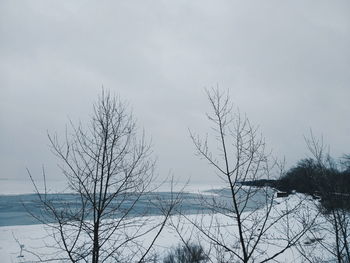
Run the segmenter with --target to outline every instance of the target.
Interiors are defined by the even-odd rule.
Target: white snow
[[[38,258],[33,253],[40,255],[44,255],[51,254],[57,251],[49,245],[53,244],[53,240],[48,233],[43,225],[26,225],[24,226],[12,226],[0,227],[0,262],[4,263],[31,262],[38,262]],[[162,256],[166,254],[170,247],[174,247],[181,242],[180,238],[173,228],[167,225],[159,237],[154,247],[155,251]],[[191,224],[184,219],[181,219],[182,225],[182,232],[185,240],[191,238],[195,243],[200,242],[206,248],[208,248],[205,238],[198,236],[198,231],[193,228]],[[288,250],[277,258],[277,262],[301,262],[301,257],[299,251],[295,248]],[[284,199],[275,199],[280,203],[276,205],[276,211],[281,210],[286,204],[293,205],[305,196],[296,194],[289,198],[287,202],[279,201]],[[212,219],[211,215],[205,214],[203,215],[192,215],[188,216],[190,220],[201,220],[204,226],[208,226]],[[187,192],[192,192],[197,193],[206,190],[212,190],[214,187],[210,185],[202,185],[198,184],[187,188]],[[314,200],[308,199],[304,205],[302,213],[316,213],[311,208],[315,206]],[[320,249],[316,244],[312,244],[308,247],[315,253],[324,254],[325,252]],[[215,215],[217,221],[224,225],[227,219],[221,215]],[[154,233],[151,233],[143,238],[145,245],[151,241]],[[231,231],[236,232],[238,228],[230,223],[227,229],[228,236]],[[277,247],[273,245],[266,246],[269,254],[275,252]],[[1,184],[1,194],[14,194],[14,191],[4,191],[6,187]],[[151,220],[160,221],[161,217],[152,215]],[[23,257],[19,257],[21,249],[20,245],[24,245],[23,250]],[[19,188],[17,192],[24,192],[30,188]],[[174,216],[173,219],[176,224],[179,220],[178,216]],[[307,242],[309,238],[305,237],[300,242]],[[320,233],[320,236],[325,236],[325,233]],[[10,185],[15,182],[6,185],[11,189]],[[280,227],[284,226],[282,221]]]
[[[43,225],[27,225],[25,226],[20,226],[0,227],[0,258],[2,263],[19,262],[37,262],[37,257],[30,253],[31,252],[42,255],[56,252],[47,245],[52,244],[52,238],[47,233]],[[172,227],[167,226],[158,239],[154,247],[154,250],[161,255],[165,254],[169,248],[176,246],[180,241],[179,237]],[[182,232],[186,240],[192,237],[193,241],[201,241],[202,245],[206,248],[206,240],[197,236],[198,231],[192,231],[192,225],[184,219],[181,219],[183,224],[182,227]],[[300,262],[301,258],[299,252],[295,249],[290,249],[276,259],[279,262]],[[213,218],[209,215],[205,214],[203,215],[193,215],[187,216],[192,220],[201,220],[202,224],[208,226]],[[227,223],[227,218],[216,215],[216,219],[223,224]],[[231,231],[237,231],[237,227],[231,224],[227,229],[228,233]],[[145,237],[144,244],[148,243],[152,238],[152,233]],[[270,244],[269,248],[269,253],[273,253],[278,248]],[[24,245],[23,257],[18,257],[20,254],[20,244]],[[161,217],[153,215],[152,220],[159,221]],[[296,197],[294,197],[289,200],[289,204],[296,202]],[[174,216],[173,219],[177,224],[178,216]],[[282,201],[278,206],[284,205]]]

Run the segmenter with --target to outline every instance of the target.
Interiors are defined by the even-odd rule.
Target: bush
[[[171,250],[168,255],[164,258],[163,263],[201,263],[208,262],[208,257],[205,252],[202,246],[197,244],[186,244],[182,245],[179,245]]]

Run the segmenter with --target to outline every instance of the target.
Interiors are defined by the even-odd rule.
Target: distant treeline
[[[307,194],[321,198],[321,202],[326,208],[333,206],[350,208],[350,159],[348,155],[338,161],[334,161],[332,158],[327,161],[327,165],[320,163],[313,159],[302,159],[293,167],[276,180],[269,180],[263,179],[254,181],[244,182],[245,185],[252,185],[260,187],[265,186],[269,186],[288,193],[294,191]]]
[[[284,174],[280,179],[276,181],[276,187],[281,190],[286,191],[296,190],[298,192],[309,194],[313,194],[317,193],[321,194],[336,193],[350,194],[350,167],[346,167],[345,169],[339,169],[339,165],[330,165],[326,167],[324,165],[320,164],[313,159],[304,159],[299,161],[297,165]]]

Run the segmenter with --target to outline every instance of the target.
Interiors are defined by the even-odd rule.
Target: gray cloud
[[[153,139],[155,151],[159,158],[159,170],[162,175],[171,170],[179,177],[184,179],[190,176],[195,180],[212,180],[211,172],[205,164],[193,156],[194,149],[189,139],[188,128],[205,133],[206,124],[204,114],[208,109],[203,88],[217,85],[230,91],[233,100],[251,119],[254,123],[259,124],[270,146],[279,157],[286,156],[289,165],[307,154],[302,136],[311,128],[318,134],[322,134],[336,156],[349,151],[350,124],[348,120],[350,89],[350,3],[346,1],[246,1],[23,1],[3,0],[0,4],[0,154],[1,178],[25,177],[25,166],[36,169],[44,163],[52,171],[51,176],[55,177],[54,161],[47,148],[46,130],[63,132],[68,116],[74,120],[86,120],[91,112],[91,105],[100,91],[102,84],[129,102],[140,124]]]

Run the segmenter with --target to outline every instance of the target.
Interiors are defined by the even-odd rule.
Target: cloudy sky
[[[193,182],[215,180],[212,170],[195,156],[188,132],[189,128],[205,135],[207,124],[204,113],[209,109],[203,89],[217,85],[224,90],[228,90],[235,105],[245,112],[253,123],[259,125],[270,147],[277,156],[286,158],[288,165],[292,165],[299,159],[308,156],[303,137],[311,128],[316,135],[323,135],[335,157],[350,152],[350,1],[295,0],[285,1],[190,1],[186,0],[166,1],[157,0],[145,1],[32,1],[0,0],[0,178],[26,178],[26,166],[36,174],[44,164],[47,169],[49,177],[57,178],[56,162],[48,149],[47,131],[62,134],[69,119],[86,121],[91,113],[91,107],[101,90],[102,85],[130,103],[140,126],[144,128],[153,141],[155,153],[158,157],[158,171],[163,176],[170,172],[182,180],[191,177]]]

